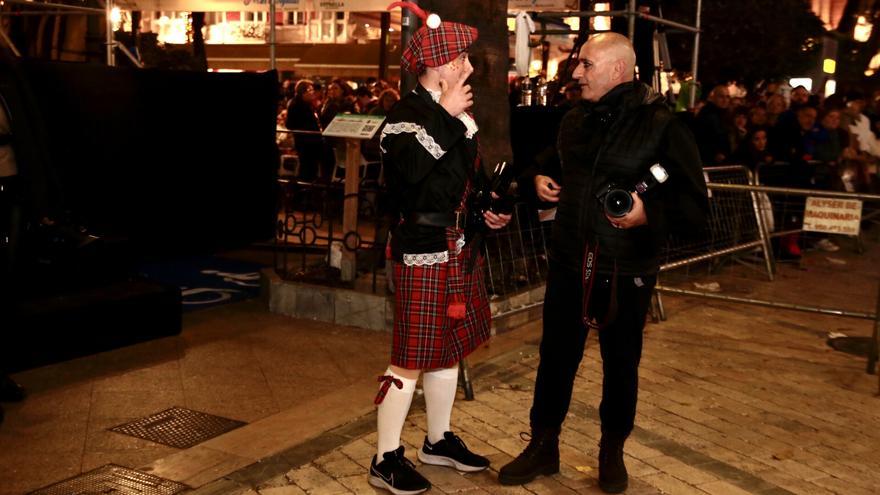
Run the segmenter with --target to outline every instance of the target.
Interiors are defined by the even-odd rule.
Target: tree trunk
[[[131,33],[132,35],[132,46],[128,47],[135,53],[138,45],[138,39],[140,32],[140,27],[142,19],[142,11],[132,11],[132,21],[131,19],[132,29]]]
[[[206,71],[208,67],[206,54],[204,37],[201,29],[205,26],[205,12],[192,12],[191,16],[192,20],[193,41],[192,45],[195,69],[199,71]]]
[[[479,38],[469,52],[469,57],[474,67],[474,74],[468,79],[473,88],[474,102],[473,111],[480,129],[480,144],[484,167],[490,171],[494,168],[495,163],[502,161],[511,161],[512,155],[510,144],[510,112],[507,93],[507,75],[509,67],[509,49],[506,19],[507,7],[507,0],[422,0],[417,3],[426,11],[436,13],[444,20],[464,23],[476,27],[479,31]]]

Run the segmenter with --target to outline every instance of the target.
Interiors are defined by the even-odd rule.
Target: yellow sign
[[[803,226],[804,231],[821,232],[854,236],[859,235],[862,210],[862,202],[858,200],[850,200],[827,198],[808,197],[804,213]]]
[[[836,70],[836,61],[833,59],[824,59],[823,64],[823,72],[827,73],[828,74],[834,74]]]

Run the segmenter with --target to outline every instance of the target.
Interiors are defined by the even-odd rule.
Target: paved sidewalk
[[[864,360],[828,350],[820,329],[842,324],[840,320],[761,309],[668,297],[670,319],[662,324],[648,324],[641,377],[641,393],[637,426],[626,448],[626,461],[631,475],[630,494],[782,495],[787,494],[876,494],[880,485],[880,400],[876,394],[877,376],[864,374]],[[538,359],[536,341],[473,367],[477,400],[470,402],[458,399],[452,423],[473,450],[488,455],[492,461],[491,471],[464,476],[446,468],[420,465],[419,470],[435,484],[431,493],[565,494],[602,492],[596,487],[601,369],[596,338],[591,337],[576,386],[573,404],[562,435],[562,468],[560,474],[518,488],[497,485],[497,470],[526,446],[519,433],[527,430],[528,414]],[[375,417],[373,413],[281,454],[197,489],[196,494],[242,493],[266,495],[380,493],[367,484],[366,470],[375,448]],[[425,433],[424,404],[416,402],[403,435],[408,457],[413,460]]]
[[[19,495],[112,462],[186,484],[197,494],[261,495],[360,493],[380,493],[367,485],[366,469],[375,449],[375,377],[387,366],[390,334],[288,318],[268,313],[263,302],[250,301],[186,315],[183,334],[16,374],[31,394],[22,404],[4,404],[8,415],[0,430],[0,495]],[[665,297],[669,321],[647,325],[637,426],[626,448],[632,494],[826,494],[855,495],[879,493],[880,481],[880,405],[877,376],[865,374],[865,359],[831,350],[824,341],[831,330],[858,337],[870,335],[872,322],[677,297]],[[463,476],[444,468],[420,467],[435,486],[433,493],[473,493],[548,494],[599,493],[595,485],[601,370],[595,336],[590,339],[562,438],[562,473],[521,487],[500,487],[496,470],[526,446],[518,433],[526,431],[540,335],[539,321],[497,336],[470,357],[477,400],[457,402],[452,424],[473,449],[492,457],[492,471]],[[872,242],[867,253],[810,254],[802,265],[782,269],[776,281],[749,286],[741,279],[721,280],[729,294],[784,294],[804,301],[847,302],[859,309],[875,303],[880,246]],[[110,432],[108,428],[176,405],[247,422],[243,427],[182,450]],[[424,405],[417,399],[403,437],[411,460],[424,435]],[[848,272],[838,270],[840,260],[850,264]]]

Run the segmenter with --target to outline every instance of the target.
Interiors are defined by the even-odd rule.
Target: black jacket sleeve
[[[444,155],[458,143],[465,135],[466,127],[460,120],[450,115],[441,107],[437,105],[440,111],[420,114],[409,120],[404,115],[401,120],[387,123],[383,129],[380,144],[381,148],[389,155],[400,176],[408,184],[419,183],[436,166],[441,163]]]
[[[649,192],[643,199],[649,227],[655,239],[660,245],[664,244],[670,234],[682,237],[692,238],[701,236],[707,229],[708,200],[707,189],[701,165],[700,156],[693,135],[686,125],[676,118],[672,118],[666,127],[662,148],[661,165],[665,168],[669,177],[667,181],[657,187],[653,193]]]

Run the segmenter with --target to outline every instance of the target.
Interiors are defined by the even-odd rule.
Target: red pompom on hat
[[[401,64],[404,69],[411,73],[418,74],[426,67],[439,67],[454,60],[462,53],[466,51],[478,39],[478,30],[474,27],[459,23],[443,21],[435,14],[429,14],[411,2],[399,1],[388,5],[387,11],[397,7],[406,8],[412,11],[423,21],[423,25],[414,33],[402,54]]]

